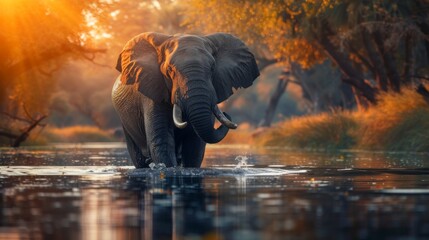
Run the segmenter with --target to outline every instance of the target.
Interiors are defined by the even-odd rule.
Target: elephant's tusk
[[[219,121],[221,123],[230,129],[235,129],[239,126],[238,125],[227,118],[224,114],[218,107],[216,104],[214,108],[214,113],[216,117]]]
[[[186,127],[187,126],[187,122],[183,122],[182,117],[182,111],[180,107],[176,104],[174,104],[173,109],[173,119],[174,123],[177,128],[182,129]]]

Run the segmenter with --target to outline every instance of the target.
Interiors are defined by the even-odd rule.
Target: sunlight
[[[153,3],[152,4],[155,9],[160,10],[161,8],[161,3],[160,5],[159,1],[155,0],[151,2]]]
[[[107,33],[104,29],[99,26],[99,21],[94,15],[94,14],[88,11],[84,11],[83,14],[85,19],[86,25],[90,30],[86,33],[82,33],[81,35],[81,39],[85,41],[89,40],[89,39],[98,41],[108,39],[112,37],[112,34]],[[118,10],[111,13],[112,18],[116,18],[120,11]]]
[[[9,12],[15,8],[10,7],[13,5],[14,5],[15,1],[11,0],[0,0],[0,5],[3,12],[2,12],[3,14]]]

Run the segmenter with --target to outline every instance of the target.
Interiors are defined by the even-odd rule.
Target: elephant
[[[206,143],[217,143],[225,137],[229,129],[237,129],[237,124],[232,121],[229,115],[221,111],[217,105],[231,96],[236,89],[249,87],[259,75],[258,67],[254,56],[249,49],[239,38],[227,33],[216,33],[204,36],[184,34],[169,35],[152,32],[147,32],[138,35],[129,40],[118,57],[116,68],[120,73],[114,84],[112,91],[112,99],[113,105],[121,121],[129,154],[133,163],[136,168],[147,168],[150,163],[163,164],[167,167],[174,167],[178,166],[199,168],[204,158]],[[215,129],[215,117],[222,124]]]

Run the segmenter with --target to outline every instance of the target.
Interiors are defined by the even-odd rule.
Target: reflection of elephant
[[[216,143],[223,139],[230,128],[238,127],[228,116],[220,111],[216,104],[225,100],[233,93],[233,89],[249,87],[259,75],[258,69],[253,55],[241,40],[229,34],[218,33],[202,37],[193,35],[176,35],[172,36],[155,33],[143,33],[133,38],[127,43],[119,57],[116,69],[121,72],[113,88],[112,95],[114,106],[122,122],[128,149],[134,164],[137,168],[147,167],[149,162],[164,163],[168,167],[176,166],[181,164],[185,167],[200,167],[203,158],[206,143]],[[214,115],[223,124],[218,128],[214,130]]]

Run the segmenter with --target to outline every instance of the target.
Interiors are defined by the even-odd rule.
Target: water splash
[[[159,163],[157,164],[152,162],[152,163],[149,164],[149,166],[151,170],[159,170],[166,169],[166,165],[163,163]]]
[[[243,168],[246,169],[248,168],[248,166],[247,162],[248,158],[247,156],[240,155],[235,158],[235,161],[238,161],[237,166],[236,164],[235,169]]]

